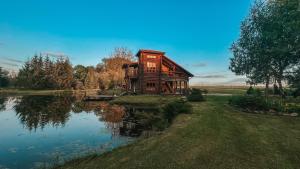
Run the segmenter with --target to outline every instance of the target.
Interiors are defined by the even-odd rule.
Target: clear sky
[[[231,43],[238,38],[240,24],[244,17],[248,15],[252,0],[146,0],[25,0],[2,0],[0,4],[0,66],[10,69],[18,69],[23,62],[36,53],[46,52],[63,53],[69,56],[72,64],[95,65],[100,62],[101,58],[108,56],[115,47],[127,47],[135,53],[140,49],[152,49],[165,51],[168,56],[197,76],[191,80],[193,84],[231,84],[244,82],[244,78],[235,76],[228,70],[229,59],[232,55],[229,50]]]

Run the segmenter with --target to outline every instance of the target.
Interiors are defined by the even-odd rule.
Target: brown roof
[[[181,69],[191,77],[194,77],[194,75],[188,71],[178,64],[166,56],[164,55],[165,58],[174,64]]]
[[[135,55],[137,56],[141,55],[139,54],[143,52],[145,53],[149,53],[158,54],[163,54],[164,56],[165,52],[153,50],[140,49],[142,50],[139,50],[137,54]]]
[[[165,57],[165,52],[155,50],[141,49],[140,49],[136,55],[138,58],[140,54],[143,53],[148,53],[157,54],[161,54],[168,60],[174,64],[181,69],[191,77],[194,77],[194,75],[185,69],[181,66],[179,65],[175,62],[166,56]]]

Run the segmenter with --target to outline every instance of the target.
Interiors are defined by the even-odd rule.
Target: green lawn
[[[228,97],[214,97],[210,96],[206,102],[200,103],[193,103],[193,114],[188,115],[184,114],[178,116],[174,121],[171,127],[166,130],[161,134],[146,139],[142,139],[132,144],[112,151],[99,156],[90,156],[82,159],[74,160],[59,168],[62,169],[94,169],[98,168],[109,169],[156,169],[160,168],[189,169],[205,169],[209,168],[216,169],[229,169],[236,168],[247,169],[251,168],[272,169],[279,169],[299,168],[300,160],[300,118],[250,114],[239,112],[227,105],[227,101]]]
[[[144,95],[138,95],[136,96],[125,96],[119,97],[114,100],[113,100],[109,103],[116,104],[126,104],[141,105],[158,106],[176,99],[180,98],[180,96],[162,96]]]

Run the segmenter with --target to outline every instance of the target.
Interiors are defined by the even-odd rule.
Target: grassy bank
[[[168,102],[170,102],[174,100],[176,100],[181,97],[179,96],[167,96],[161,97],[163,96],[144,95],[139,95],[135,96],[125,96],[119,97],[112,101],[111,102],[111,103],[116,104],[124,104],[137,105],[141,105],[158,106],[164,104]]]
[[[189,115],[183,114],[179,115],[174,121],[171,127],[166,130],[160,135],[154,136],[148,139],[140,140],[132,144],[112,151],[99,156],[91,156],[81,159],[70,161],[59,169],[72,169],[76,168],[85,169],[103,168],[107,169],[114,168],[118,169],[165,168],[191,169],[196,168],[212,168],[216,169],[235,168],[241,168],[245,169],[252,168],[270,168],[274,169],[279,168],[298,168],[300,161],[300,119],[291,117],[283,117],[242,113],[227,105],[228,97],[214,97],[210,96],[206,102],[200,103],[193,103],[193,113]],[[164,98],[151,98],[157,102]],[[149,100],[150,98],[144,99]]]

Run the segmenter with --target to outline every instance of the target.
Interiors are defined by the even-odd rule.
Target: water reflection
[[[139,135],[137,134],[126,134],[138,125],[128,126],[126,120],[131,116],[127,107],[116,105],[111,105],[106,102],[87,102],[81,101],[81,97],[71,96],[25,96],[21,97],[0,97],[0,167],[9,168],[21,168],[25,169],[34,167],[37,164],[49,163],[59,156],[61,160],[73,158],[91,152],[101,153],[112,149],[119,146],[124,145],[135,139],[129,135]]]
[[[5,104],[7,100],[7,98],[5,97],[1,97],[0,95],[0,112],[5,110],[6,106]]]
[[[96,102],[98,101],[86,102],[81,100],[73,96],[26,96],[16,99],[14,108],[17,116],[26,129],[31,131],[39,128],[43,129],[46,125],[50,125],[53,127],[64,127],[68,120],[71,112],[76,113],[80,113],[84,112],[89,113],[94,113],[100,121],[104,122],[106,128],[110,130],[113,136],[120,136],[118,135],[136,137],[142,135],[146,131],[151,131],[160,127],[159,125],[163,124],[163,118],[157,115],[158,110],[157,108],[114,105],[112,105],[107,102]],[[4,99],[1,107],[5,108],[5,99]]]
[[[43,129],[48,123],[55,127],[64,126],[68,119],[70,115],[70,111],[72,110],[72,102],[74,101],[73,97],[59,96],[25,96],[17,100],[14,107],[17,115],[21,122],[27,129],[31,130],[39,128]]]

